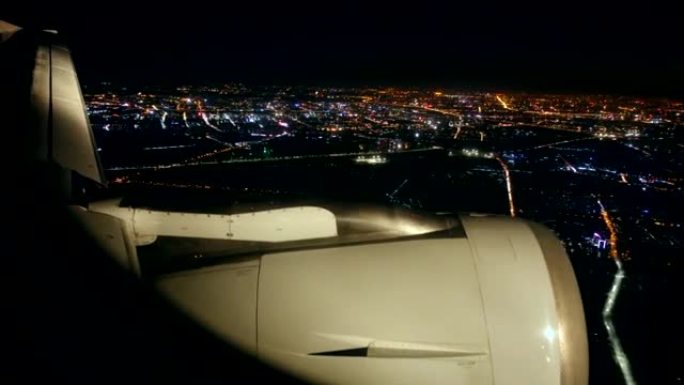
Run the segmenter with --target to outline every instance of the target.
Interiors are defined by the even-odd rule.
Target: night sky
[[[170,2],[141,6],[137,2],[111,3],[93,2],[91,7],[69,6],[36,7],[32,12],[0,12],[0,17],[16,24],[58,29],[70,47],[81,79],[86,83],[110,81],[132,85],[199,83],[240,81],[253,84],[289,84],[417,86],[503,90],[619,93],[652,96],[684,97],[684,32],[681,15],[672,7],[664,8],[651,1],[636,7],[624,2],[610,6],[595,3],[555,2],[544,5],[526,5],[513,1],[503,4],[482,1],[444,6],[421,1],[405,7],[397,2],[371,5],[360,3],[321,1],[316,4],[283,1],[276,5],[258,1],[240,4],[189,1],[173,8]]]

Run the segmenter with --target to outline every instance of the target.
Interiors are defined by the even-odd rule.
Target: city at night
[[[668,301],[669,296],[681,290],[684,212],[678,206],[684,187],[683,103],[675,100],[587,95],[508,94],[438,90],[358,88],[256,87],[234,84],[196,87],[181,86],[171,90],[120,90],[86,94],[89,114],[101,158],[114,188],[124,191],[160,191],[158,195],[174,197],[191,212],[208,201],[196,198],[206,195],[219,211],[223,205],[261,203],[280,205],[292,201],[313,201],[324,198],[381,203],[438,213],[451,212],[493,213],[525,218],[545,224],[558,234],[573,262],[583,296],[589,333],[592,377],[603,383],[620,383],[624,375],[631,383],[658,367],[649,351],[659,349],[674,355],[676,346],[667,344],[675,327]],[[660,383],[678,383],[678,364],[652,375]],[[137,201],[137,205],[164,207],[164,201]]]
[[[134,363],[109,378],[116,383],[140,375],[143,382],[241,383],[247,378],[275,383],[578,384],[684,384],[679,293],[684,290],[684,131],[684,56],[673,48],[682,36],[662,9],[635,31],[622,28],[641,16],[607,7],[593,10],[602,23],[573,24],[582,10],[570,11],[552,21],[540,11],[512,10],[522,24],[471,6],[452,19],[461,29],[447,27],[452,18],[430,7],[376,21],[386,8],[339,12],[276,10],[262,14],[257,6],[243,6],[235,12],[258,19],[263,29],[240,17],[222,27],[220,16],[208,14],[170,31],[160,17],[149,21],[156,7],[144,7],[123,27],[124,12],[82,19],[67,15],[9,16],[0,25],[3,116],[9,116],[7,163],[18,165],[9,177],[18,187],[7,192],[16,227],[7,238],[14,255],[7,292],[26,293],[10,299],[10,345],[17,353],[1,376],[9,383],[26,383],[44,376],[66,383],[93,383],[118,365],[113,359],[122,348]],[[467,15],[492,18],[489,30]]]

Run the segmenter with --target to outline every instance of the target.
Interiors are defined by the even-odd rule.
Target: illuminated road
[[[166,119],[168,115],[168,112],[164,111],[160,119],[162,129],[166,129],[166,124],[165,126]]]
[[[218,143],[228,147],[231,148],[234,146],[230,143],[223,141],[220,140],[207,134],[205,137],[206,138],[210,140],[212,140]]]
[[[617,268],[615,275],[602,312],[603,320],[609,339],[613,353],[613,357],[620,369],[626,385],[636,385],[628,358],[624,351],[612,321],[612,312],[617,298],[622,286],[622,282],[626,276],[619,257],[617,231],[610,215],[602,204],[600,200],[597,200],[600,210],[602,218],[610,234],[610,256],[615,261]]]
[[[407,178],[391,193],[385,195],[389,198],[390,202],[396,203],[397,201],[396,196],[401,189],[405,186],[408,181],[408,178]]]
[[[495,156],[496,159],[500,164],[503,170],[504,175],[506,184],[509,206],[510,216],[514,217],[516,216],[515,212],[515,208],[513,198],[512,187],[509,168],[505,162],[499,156]]]
[[[219,132],[222,132],[219,128],[209,122],[208,118],[205,112],[201,112],[200,115],[205,124],[209,127]]]
[[[185,162],[179,162],[167,164],[138,166],[108,167],[106,171],[144,170],[154,170],[206,165],[242,163],[260,163],[286,161],[294,160],[311,159],[335,158],[344,157],[363,156],[386,155],[386,152],[364,152],[338,153],[319,155],[302,155],[278,157],[274,157],[266,159],[256,158],[249,158],[235,159],[216,161],[203,161],[206,159],[235,149],[235,147],[231,147],[200,155],[190,159]],[[411,153],[420,152],[435,151],[431,148],[426,148],[422,149],[414,149],[394,152],[391,154]]]
[[[446,110],[428,107],[422,106],[415,106],[405,105],[401,107],[414,109],[416,108],[421,109],[427,111],[439,113],[443,115],[461,118],[464,116],[460,113],[458,113]]]
[[[636,146],[632,143],[626,143],[620,140],[618,142],[624,146],[631,149],[639,152],[645,156],[648,157],[652,157],[652,155],[650,152],[646,151],[641,148]]]
[[[237,126],[228,113],[224,113],[224,117],[228,119],[228,120],[231,124],[232,125],[236,128],[237,128]]]
[[[562,155],[558,154],[558,156],[565,164],[567,169],[573,172],[574,173],[578,173],[577,169],[564,157]]]
[[[458,139],[459,134],[461,133],[462,126],[463,125],[459,124],[455,127],[457,127],[457,130],[453,138],[454,139]]]
[[[409,109],[413,110],[418,109],[426,111],[438,113],[446,116],[450,116],[459,118],[463,119],[463,114],[446,110],[429,107],[417,105],[395,104],[388,104],[385,106],[397,108]]]
[[[512,110],[506,102],[498,95],[496,95],[496,97],[497,101],[501,104],[504,109],[508,110]]]
[[[599,199],[597,202],[600,207],[600,211],[602,218],[608,229],[610,236],[610,257],[614,259],[617,262],[619,262],[619,258],[618,249],[617,245],[618,241],[617,231],[615,226],[609,213],[605,209],[605,208]]]
[[[160,110],[156,105],[152,105],[152,108],[157,112],[161,111],[163,112],[160,116],[160,121],[161,127],[162,129],[166,129],[166,127],[165,123],[168,113],[164,110]]]
[[[623,173],[621,173],[619,174],[620,178],[620,182],[625,184],[629,184],[629,181],[627,179],[627,174]]]
[[[538,149],[554,147],[554,146],[562,144],[587,140],[595,140],[599,138],[576,138],[578,139],[573,139],[565,140],[549,143],[544,144],[528,148],[526,149]]]

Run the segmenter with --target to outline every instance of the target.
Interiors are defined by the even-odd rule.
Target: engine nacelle
[[[465,217],[449,231],[438,231],[380,241],[296,247],[287,251],[271,252],[245,260],[171,274],[159,278],[158,286],[189,313],[218,335],[269,362],[315,382],[342,384],[586,384],[588,380],[588,352],[583,307],[571,265],[558,239],[545,227],[522,220],[499,217]]]

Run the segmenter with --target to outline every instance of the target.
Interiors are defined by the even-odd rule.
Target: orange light
[[[618,240],[617,233],[615,226],[610,216],[605,208],[601,207],[601,215],[609,231],[610,235],[610,254],[609,252],[610,257],[617,261],[619,258],[617,243]]]

